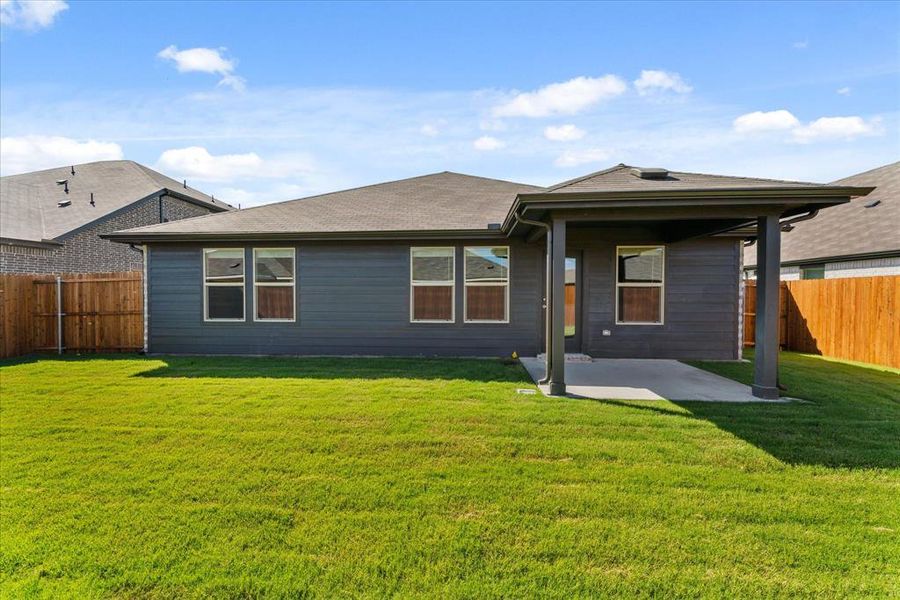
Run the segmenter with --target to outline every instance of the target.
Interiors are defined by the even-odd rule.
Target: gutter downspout
[[[820,209],[813,209],[805,214],[796,216],[788,219],[780,223],[780,226],[783,232],[790,232],[793,228],[793,224],[815,218],[818,214]],[[756,236],[748,239],[744,240],[743,247],[748,247],[753,246],[757,240]]]
[[[783,231],[790,231],[790,229],[785,229],[785,226],[789,228],[795,223],[808,220],[815,218],[818,214],[820,209],[815,209],[810,211],[806,214],[793,217],[786,220],[780,223]]]
[[[551,259],[552,239],[552,228],[545,222],[526,219],[515,212],[514,216],[517,222],[523,224],[543,228],[546,232],[546,263],[544,312],[545,328],[545,345],[546,361],[545,376],[537,383],[542,384],[549,384],[552,368],[552,321],[550,317],[552,290],[551,284],[552,274],[552,263]]]

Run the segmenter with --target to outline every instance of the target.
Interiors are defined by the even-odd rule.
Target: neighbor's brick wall
[[[5,245],[0,245],[0,273],[60,273],[132,271],[142,269],[142,254],[128,245],[101,239],[99,234],[159,223],[159,198],[152,198],[136,204],[128,210],[62,240],[64,245],[57,249],[50,249]],[[209,209],[168,196],[163,199],[163,218],[169,222],[210,213]]]

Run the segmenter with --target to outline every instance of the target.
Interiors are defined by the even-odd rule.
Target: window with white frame
[[[296,297],[295,290],[295,248],[253,248],[254,300],[254,321],[294,321],[296,313],[295,308]]]
[[[410,282],[410,321],[415,322],[455,322],[455,247],[411,247]]]
[[[203,249],[204,303],[204,320],[209,321],[245,321],[245,289],[244,248],[239,248]]]
[[[664,246],[629,246],[617,248],[616,309],[616,323],[621,324],[663,324],[664,274],[665,252]]]
[[[465,260],[465,322],[509,322],[509,246],[497,247],[465,247]]]

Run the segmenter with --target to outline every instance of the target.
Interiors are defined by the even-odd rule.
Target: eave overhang
[[[575,209],[595,211],[598,219],[602,220],[604,211],[612,209],[668,209],[714,207],[721,209],[733,208],[736,215],[749,207],[770,207],[774,210],[783,207],[785,211],[796,212],[847,203],[852,198],[869,194],[875,187],[827,186],[801,187],[729,188],[638,191],[524,193],[517,196],[501,228],[512,236],[517,233],[516,213],[523,217],[530,212],[532,218],[541,216],[548,211]],[[648,210],[647,218],[652,218],[652,210]]]
[[[0,237],[0,244],[14,246],[29,247],[50,249],[54,249],[62,246],[62,243],[54,240],[44,239],[39,241],[35,240],[28,240],[4,237]]]
[[[387,241],[410,240],[470,239],[503,240],[508,236],[503,232],[495,229],[489,230],[480,229],[476,230],[420,230],[386,231],[330,232],[218,232],[176,233],[131,232],[124,231],[101,234],[101,238],[124,243],[154,243],[158,242],[175,243],[179,242],[234,241],[256,242],[279,241],[363,241],[374,240]]]

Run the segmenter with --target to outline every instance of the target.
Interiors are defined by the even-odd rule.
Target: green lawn
[[[416,596],[459,597],[648,597],[897,596],[900,586],[900,375],[790,354],[783,356],[783,384],[810,403],[744,405],[554,399],[516,393],[517,388],[533,388],[519,365],[475,360],[146,358],[28,359],[0,363],[0,591],[2,597],[90,598]],[[703,367],[746,380],[750,365],[711,363]]]

